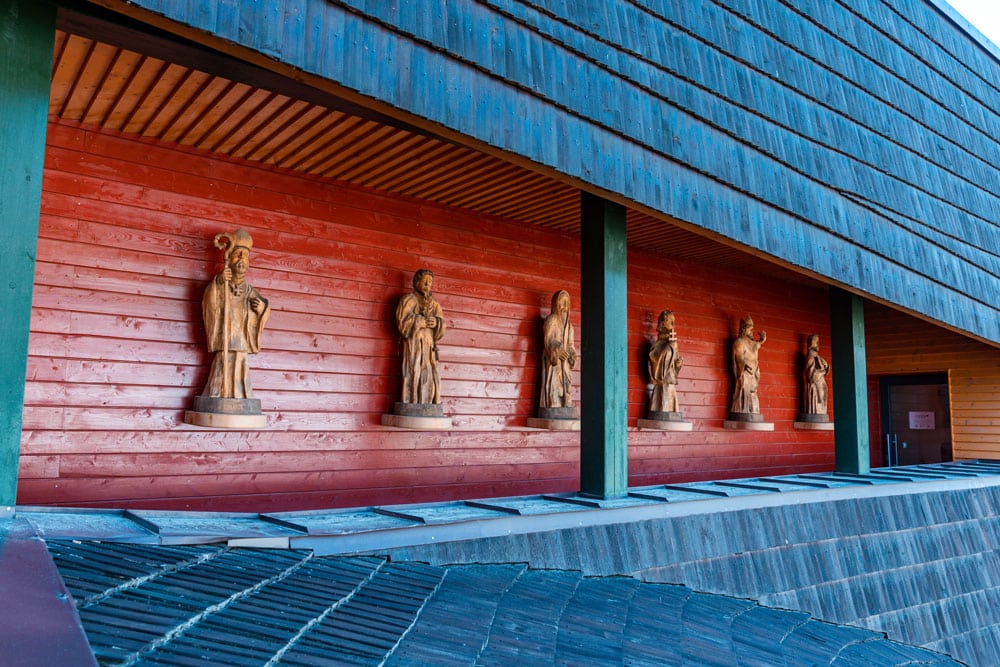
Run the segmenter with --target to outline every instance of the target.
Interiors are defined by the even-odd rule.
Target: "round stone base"
[[[799,421],[795,421],[792,428],[800,430],[834,431],[834,423],[829,421],[823,422]]]
[[[578,408],[574,407],[539,407],[538,412],[538,419],[547,420],[557,420],[561,419],[568,420],[579,420],[580,417]]]
[[[451,428],[452,422],[450,417],[438,417],[414,416],[391,414],[382,414],[381,419],[381,425],[386,426],[419,430],[446,430]]]
[[[741,413],[729,412],[729,421],[740,422],[763,422],[764,420],[761,413]]]
[[[398,401],[394,403],[393,412],[394,415],[411,417],[422,417],[439,418],[444,416],[442,405],[438,403],[407,403]]]
[[[203,413],[216,413],[236,415],[261,415],[261,400],[252,398],[227,398],[198,395],[193,400],[192,411]]]
[[[724,428],[729,429],[756,431],[773,431],[775,427],[774,423],[758,421],[726,420],[724,423]]]
[[[830,420],[827,414],[807,413],[799,413],[797,421],[801,422],[820,423],[829,423]]]
[[[684,422],[683,412],[677,411],[661,411],[649,410],[647,416],[648,420],[660,421]]]
[[[262,414],[232,414],[209,412],[186,411],[184,419],[185,423],[195,426],[217,428],[250,429],[262,428],[267,426],[267,416]]]
[[[637,426],[642,429],[669,431],[693,431],[693,424],[689,422],[671,420],[649,419],[637,419]]]
[[[535,428],[553,430],[569,430],[580,431],[580,419],[575,419],[557,418],[553,419],[537,418],[528,418],[527,422],[527,426],[531,428]]]

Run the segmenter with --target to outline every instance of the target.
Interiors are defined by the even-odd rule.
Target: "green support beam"
[[[626,215],[624,207],[583,192],[581,199],[581,325],[581,493],[603,498],[625,496],[628,488],[627,424],[627,310]]]
[[[870,471],[866,358],[863,300],[858,296],[838,288],[830,288],[832,374],[835,434],[835,465],[838,472],[865,474]]]
[[[0,348],[0,518],[12,516],[16,495],[24,391],[41,192],[52,62],[55,34],[55,6],[36,0],[0,0],[0,311],[2,315],[4,343]]]

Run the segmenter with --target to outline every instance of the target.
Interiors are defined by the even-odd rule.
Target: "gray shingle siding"
[[[1000,165],[998,64],[992,53],[937,11],[933,3],[896,0],[796,0],[679,2],[463,0],[399,3],[359,0],[267,0],[250,4],[138,0],[137,4],[250,48],[457,133],[528,159],[547,169],[696,225],[789,264],[993,342],[1000,342],[1000,322],[994,297],[1000,290],[1000,249],[995,239],[1000,218]]]

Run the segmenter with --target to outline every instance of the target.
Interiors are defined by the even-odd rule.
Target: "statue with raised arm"
[[[187,413],[186,422],[204,426],[253,427],[267,424],[260,410],[260,401],[254,398],[249,376],[248,355],[260,352],[262,333],[270,313],[270,303],[246,279],[253,239],[248,232],[241,228],[232,233],[219,233],[214,240],[215,246],[224,250],[224,268],[205,287],[202,302],[202,315],[206,333],[208,350],[213,356],[208,378],[201,395],[196,397],[193,412]],[[199,417],[200,414],[221,415],[215,418]]]
[[[647,367],[650,379],[654,385],[649,410],[651,419],[680,419],[681,417],[676,388],[679,373],[684,363],[678,352],[675,328],[675,316],[672,311],[666,310],[660,313],[657,324],[657,339],[650,348]]]
[[[754,322],[748,314],[740,323],[740,332],[732,347],[732,366],[735,382],[735,386],[730,409],[730,419],[746,421],[761,421],[758,391],[760,376],[758,357],[759,350],[766,340],[766,332],[761,330],[759,339],[754,340],[753,331]]]
[[[432,416],[441,415],[441,386],[438,365],[438,341],[443,337],[446,327],[442,308],[432,295],[434,273],[428,269],[420,269],[412,276],[413,292],[402,297],[396,309],[396,320],[402,340],[402,378],[403,384],[401,400],[396,409],[397,413],[417,413]]]

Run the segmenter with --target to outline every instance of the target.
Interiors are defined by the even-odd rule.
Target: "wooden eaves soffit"
[[[181,41],[110,13],[92,10],[85,12],[64,7],[58,13],[50,105],[51,116],[130,135],[170,142],[401,195],[410,196],[573,233],[580,233],[579,192],[573,185],[481,151],[458,144],[339,97],[189,42]],[[679,222],[629,208],[627,224],[629,245],[646,250],[799,280],[785,268],[685,228]]]
[[[797,0],[750,4],[733,0],[632,3],[619,1],[451,0],[434,5],[357,0],[263,0],[253,3],[101,0],[93,3],[434,135],[579,188],[586,189],[784,265],[995,344],[1000,344],[1000,253],[996,244],[1000,187],[1000,100],[996,57],[945,17],[930,0]]]

